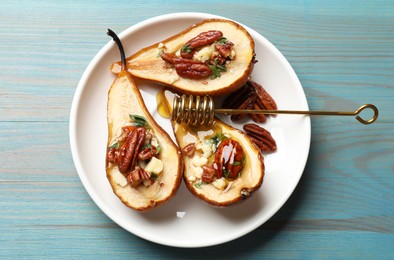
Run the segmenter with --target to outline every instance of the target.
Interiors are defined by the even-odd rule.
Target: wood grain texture
[[[391,259],[394,254],[394,29],[394,3],[390,1],[220,1],[138,1],[0,1],[0,8],[0,193],[0,258],[9,259],[73,258],[198,259],[205,257],[238,259],[285,258],[314,258]],[[71,102],[80,77],[93,56],[109,41],[105,33],[108,27],[120,31],[144,19],[161,14],[182,11],[208,12],[232,18],[256,30],[268,39],[286,56],[298,75],[306,93],[310,107],[314,109],[353,109],[364,103],[373,103],[380,108],[380,117],[374,125],[362,126],[348,118],[313,118],[312,123],[312,141],[309,159],[302,179],[295,192],[281,210],[268,222],[246,236],[223,245],[200,249],[176,249],[147,242],[121,229],[102,213],[89,197],[81,183],[74,167],[69,146],[68,125]]]

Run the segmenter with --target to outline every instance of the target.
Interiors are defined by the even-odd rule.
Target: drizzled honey
[[[158,113],[164,118],[168,118],[167,119],[171,118],[172,109],[165,95],[165,91],[166,91],[164,88],[159,91],[158,92],[156,96],[157,108]]]

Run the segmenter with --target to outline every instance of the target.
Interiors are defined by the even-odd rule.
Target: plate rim
[[[80,106],[81,97],[87,82],[97,63],[113,46],[112,41],[108,41],[91,60],[83,73],[77,87],[72,101],[69,120],[69,138],[73,161],[79,177],[85,189],[93,201],[100,209],[107,216],[120,227],[133,234],[139,237],[152,242],[163,245],[182,248],[197,248],[218,245],[237,239],[255,230],[269,220],[286,202],[293,193],[303,175],[309,155],[311,140],[311,122],[309,117],[305,117],[305,122],[308,132],[305,137],[307,137],[306,149],[307,153],[303,159],[301,172],[297,181],[293,183],[290,191],[282,199],[265,217],[251,225],[242,232],[238,232],[233,235],[218,239],[214,242],[194,244],[185,244],[179,245],[163,241],[152,235],[136,230],[131,230],[122,223],[121,217],[114,214],[108,206],[96,197],[93,187],[89,182],[86,174],[82,174],[83,168],[79,152],[76,141],[78,111]],[[305,109],[309,110],[307,99],[304,90],[298,77],[291,65],[282,53],[269,41],[262,35],[256,31],[241,23],[230,18],[203,12],[175,12],[152,17],[139,22],[123,30],[119,35],[120,39],[136,30],[140,28],[159,21],[190,18],[203,19],[216,18],[220,18],[234,21],[245,27],[246,30],[255,32],[264,39],[269,48],[286,68],[292,78],[292,81],[296,83],[297,91],[303,94],[301,100]]]

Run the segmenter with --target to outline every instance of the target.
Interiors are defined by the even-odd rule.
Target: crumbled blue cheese
[[[192,160],[192,164],[197,167],[200,167],[207,164],[208,160],[206,157],[194,156]]]
[[[227,182],[225,178],[223,177],[219,179],[216,179],[216,180],[212,182],[212,185],[216,188],[220,190],[224,190],[226,188],[227,184]]]
[[[196,177],[192,175],[191,175],[187,178],[189,182],[193,182],[196,181]]]
[[[157,140],[157,138],[153,137],[152,137],[151,141],[151,145],[156,147],[160,145],[159,144]]]
[[[202,48],[193,55],[193,59],[196,60],[203,62],[204,62],[208,61],[211,57],[215,50],[213,43],[212,45],[206,46]]]
[[[230,57],[228,57],[232,60],[234,60],[236,53],[235,54],[235,49],[233,48],[232,47]]]
[[[147,180],[143,180],[143,184],[145,187],[149,187],[152,183],[153,182],[149,179],[145,179]]]
[[[203,171],[202,167],[195,167],[193,168],[194,176],[195,178],[200,179],[202,178]]]
[[[123,130],[121,129],[123,128],[118,128],[118,129],[115,136],[116,141],[114,142],[115,144],[116,142],[117,141],[122,139],[122,138],[124,134]]]
[[[206,141],[201,145],[201,149],[203,153],[203,157],[208,158],[211,156],[214,149],[214,144],[211,143],[213,142]]]
[[[196,150],[201,150],[202,148],[202,140],[198,140],[200,141],[195,142],[195,146]]]
[[[144,170],[148,172],[153,173],[157,175],[158,175],[162,172],[164,167],[163,162],[159,159],[155,158],[157,157],[152,157],[148,164],[146,166]]]

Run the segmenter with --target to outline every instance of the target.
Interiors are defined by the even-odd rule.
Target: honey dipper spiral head
[[[214,105],[212,97],[208,96],[203,97],[197,96],[195,97],[191,95],[187,96],[183,95],[180,97],[175,95],[173,102],[172,119],[178,123],[183,123],[196,126],[201,125],[209,125],[213,123],[214,117]]]

